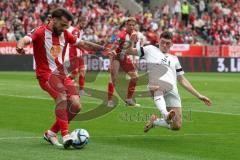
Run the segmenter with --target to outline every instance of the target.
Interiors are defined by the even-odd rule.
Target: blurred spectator
[[[139,24],[139,31],[146,37],[150,43],[157,43],[157,39],[162,31],[167,30],[172,31],[174,35],[174,43],[185,43],[194,44],[198,43],[198,39],[201,38],[207,43],[220,45],[225,44],[235,45],[240,44],[240,0],[174,0],[173,6],[169,6],[167,2],[151,11],[148,6],[145,8],[143,13],[137,13],[135,16]],[[117,2],[106,0],[40,0],[36,1],[32,0],[0,0],[0,41],[13,41],[17,40],[34,28],[48,22],[50,11],[57,7],[62,7],[66,8],[72,12],[75,18],[74,21],[76,23],[79,16],[84,16],[88,17],[88,24],[83,38],[89,40],[100,43],[105,43],[114,42],[116,37],[116,32],[124,26],[123,22],[129,14],[128,12],[124,12],[119,6]],[[137,0],[140,2],[149,4],[149,0]]]
[[[190,11],[190,7],[187,1],[188,0],[183,0],[183,4],[181,6],[182,20],[186,28],[188,26],[189,18]]]
[[[205,3],[205,1],[204,0],[200,0],[199,2],[199,6],[198,10],[199,14],[198,13],[199,19],[201,17],[206,8]]]
[[[12,27],[8,33],[7,32],[6,38],[7,36],[7,41],[16,41],[15,35],[13,30]]]
[[[174,0],[173,14],[175,14],[177,19],[179,20],[181,12],[181,2],[178,0]]]

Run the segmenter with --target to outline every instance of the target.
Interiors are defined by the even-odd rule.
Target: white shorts
[[[166,107],[181,107],[181,100],[179,95],[178,92],[173,89],[174,90],[169,91],[164,94],[164,98],[166,103]]]

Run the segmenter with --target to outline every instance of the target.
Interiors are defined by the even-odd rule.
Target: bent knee
[[[82,106],[81,105],[80,100],[78,96],[72,96],[69,101],[70,101],[71,106],[72,110],[73,108],[74,110],[79,112],[80,111]]]
[[[71,104],[71,106],[69,106],[69,111],[73,113],[78,114],[81,110],[81,105],[79,102],[78,104],[74,103],[76,104]]]

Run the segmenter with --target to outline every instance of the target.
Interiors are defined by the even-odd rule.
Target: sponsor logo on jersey
[[[53,45],[51,49],[50,48],[50,52],[53,58],[54,56],[55,60],[61,52],[61,50],[60,45]]]

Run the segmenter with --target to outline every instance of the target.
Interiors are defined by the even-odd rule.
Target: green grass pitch
[[[65,150],[56,148],[46,143],[42,138],[43,133],[51,124],[54,120],[54,103],[47,94],[41,90],[36,80],[33,72],[0,72],[0,160],[41,160],[45,159],[56,160],[118,160],[154,160],[152,159],[183,160],[234,160],[239,159],[240,152],[240,74],[206,73],[187,73],[186,76],[199,91],[213,100],[213,107],[208,107],[180,87],[180,93],[182,98],[183,112],[183,128],[179,131],[172,131],[162,128],[157,128],[153,129],[147,134],[143,134],[143,127],[147,117],[153,113],[158,113],[151,98],[140,98],[136,100],[143,106],[140,108],[127,108],[121,99],[116,109],[98,118],[87,121],[78,121],[72,122],[70,126],[71,130],[78,128],[84,128],[88,130],[90,134],[90,142],[83,150]],[[95,83],[87,83],[86,86],[95,88],[99,90],[105,91],[107,87],[108,73],[100,73]],[[83,108],[82,113],[92,109],[102,102],[100,100],[85,96],[81,100]],[[147,87],[142,86],[143,90]]]

